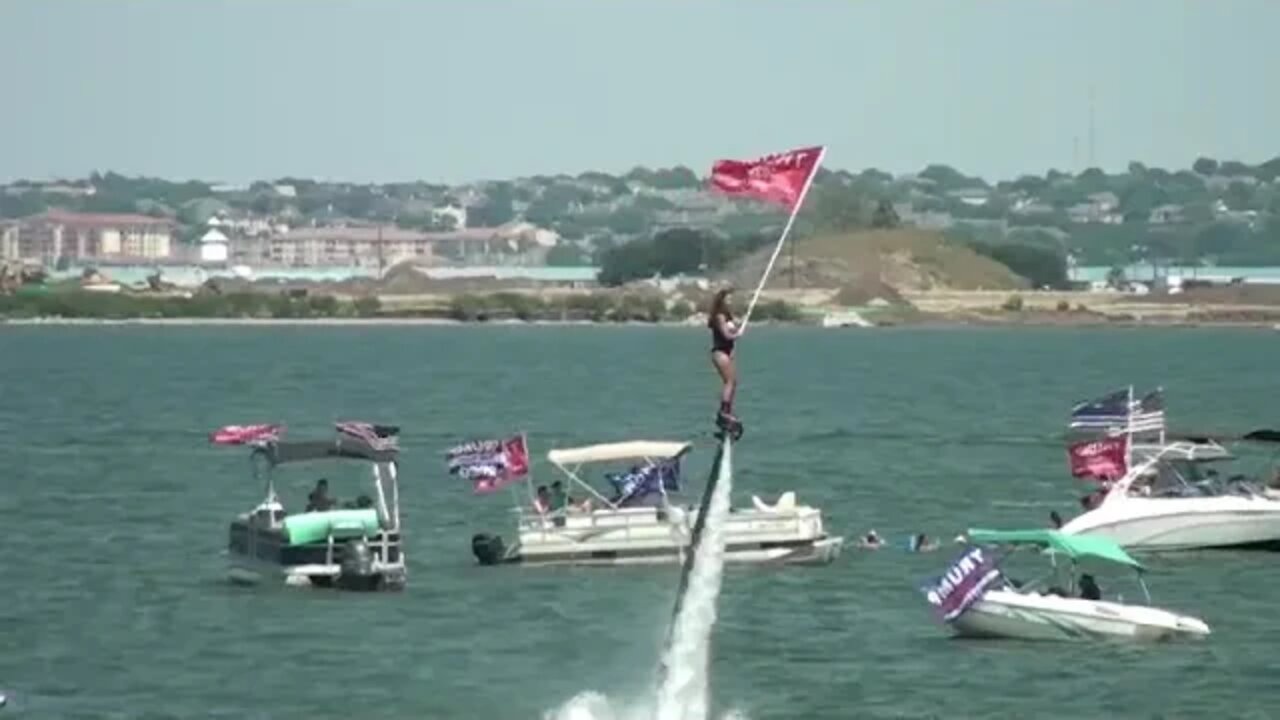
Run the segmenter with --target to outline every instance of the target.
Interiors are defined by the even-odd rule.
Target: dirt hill
[[[802,239],[795,246],[795,288],[841,288],[841,304],[856,304],[876,298],[895,300],[899,291],[944,290],[1013,290],[1027,287],[1027,282],[1003,265],[958,244],[948,242],[939,232],[912,229],[859,232]],[[770,245],[737,262],[718,279],[748,292],[756,286],[774,248]],[[789,248],[784,246],[767,284],[766,289],[785,289],[791,286]]]

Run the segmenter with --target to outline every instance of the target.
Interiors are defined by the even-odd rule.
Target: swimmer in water
[[[930,540],[927,535],[923,533],[918,534],[913,535],[909,541],[908,546],[909,551],[914,552],[930,552],[939,548],[939,543]]]
[[[859,546],[866,549],[878,549],[884,545],[884,541],[873,528],[864,537],[859,540]]]
[[[737,424],[738,420],[733,413],[732,407],[737,385],[736,371],[733,356],[736,341],[740,336],[739,328],[735,325],[733,316],[728,304],[728,296],[733,292],[732,288],[723,288],[716,293],[712,300],[708,315],[708,325],[712,334],[711,360],[722,381],[718,421],[723,424]]]

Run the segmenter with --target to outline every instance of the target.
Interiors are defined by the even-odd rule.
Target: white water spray
[[[721,586],[725,549],[724,525],[730,510],[732,492],[731,443],[727,441],[722,445],[722,455],[718,474],[710,501],[700,544],[693,550],[696,554],[682,605],[676,618],[670,643],[662,662],[667,670],[658,689],[654,720],[706,720],[708,711],[708,680],[711,635],[716,619],[717,602]]]
[[[699,545],[693,549],[695,555],[679,613],[675,619],[670,642],[662,659],[665,672],[652,701],[616,706],[604,695],[593,692],[582,692],[557,709],[544,714],[544,720],[707,720],[709,704],[708,678],[711,634],[716,620],[716,607],[721,586],[725,551],[724,526],[730,510],[732,492],[731,443],[725,442]],[[722,720],[746,720],[745,716],[736,711],[729,711]]]

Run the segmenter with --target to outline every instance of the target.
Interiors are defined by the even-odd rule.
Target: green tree
[[[622,208],[609,215],[606,221],[606,226],[615,233],[622,235],[635,235],[643,232],[648,225],[648,218],[645,213],[633,208]]]
[[[590,265],[590,258],[577,246],[571,243],[560,242],[548,251],[545,261],[547,266],[564,267],[581,267]]]
[[[689,167],[678,166],[673,168],[656,170],[651,176],[650,185],[659,189],[676,189],[695,188],[699,186],[700,182],[696,174]]]
[[[1241,162],[1233,160],[1222,161],[1218,168],[1217,174],[1228,177],[1249,176],[1253,176],[1253,169]]]
[[[871,217],[864,197],[852,189],[839,186],[828,186],[812,189],[802,212],[813,232],[846,232],[866,228],[870,223]]]
[[[1193,162],[1192,169],[1195,173],[1206,176],[1216,174],[1219,166],[1217,161],[1211,158],[1205,157],[1199,157]]]
[[[878,229],[888,229],[897,228],[901,223],[900,219],[892,204],[888,200],[882,199],[878,202],[871,219],[871,227]]]
[[[497,227],[507,223],[515,218],[514,203],[514,197],[511,182],[499,182],[494,184],[486,190],[484,201],[468,209],[468,224],[477,227]]]
[[[1199,257],[1210,256],[1220,256],[1247,247],[1249,240],[1248,231],[1241,225],[1219,222],[1205,226],[1195,234],[1193,244],[1195,256]]]
[[[1237,181],[1231,183],[1224,192],[1222,199],[1230,209],[1237,211],[1251,209],[1253,206],[1254,192],[1253,188],[1243,182]]]
[[[1261,181],[1269,183],[1274,183],[1280,176],[1280,155],[1260,164],[1255,169],[1255,175]]]

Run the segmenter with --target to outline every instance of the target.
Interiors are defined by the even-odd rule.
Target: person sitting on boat
[[[1053,529],[1060,529],[1064,523],[1060,515],[1057,511],[1050,511],[1050,524]]]
[[[539,485],[536,490],[535,497],[533,501],[533,507],[540,515],[544,515],[551,511],[551,498],[548,489],[545,485]]]
[[[336,506],[337,502],[328,495],[328,481],[324,478],[320,478],[317,482],[315,486],[308,497],[308,502],[305,512],[320,512],[329,510]]]
[[[1096,490],[1081,498],[1080,502],[1083,508],[1086,512],[1095,509],[1101,504],[1107,493],[1109,486],[1104,484]]]
[[[1099,602],[1102,598],[1102,593],[1094,578],[1091,574],[1085,573],[1080,576],[1080,598]]]
[[[868,549],[878,549],[884,545],[884,541],[873,528],[859,541],[859,546]]]
[[[366,509],[371,508],[374,506],[372,498],[365,494],[361,494],[355,498],[355,500],[342,503],[342,507],[345,509]]]

